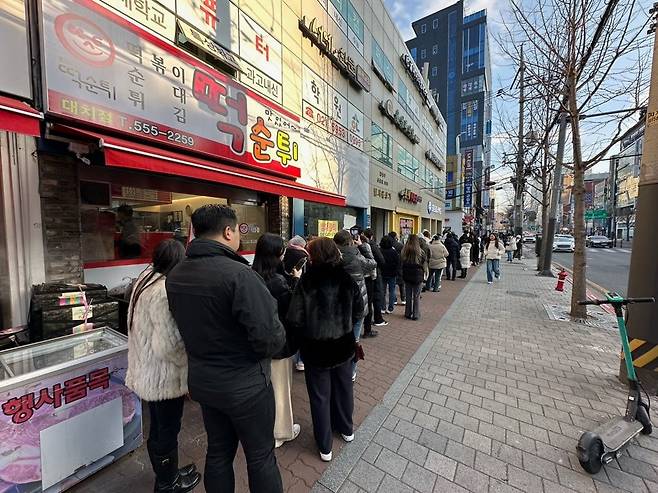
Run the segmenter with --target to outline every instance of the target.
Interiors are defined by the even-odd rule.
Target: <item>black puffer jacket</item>
[[[364,305],[366,309],[363,316],[367,315],[367,309],[368,303],[367,290],[365,280],[365,275],[376,268],[376,262],[370,253],[370,258],[366,258],[359,250],[357,246],[338,246],[342,256],[342,261],[341,265],[347,273],[351,275],[359,287],[363,300]]]
[[[298,283],[292,297],[287,316],[287,322],[299,343],[302,358],[306,364],[322,368],[330,368],[343,363],[354,356],[355,339],[353,332],[354,323],[362,317],[365,308],[359,287],[351,275],[341,267],[322,266],[318,267],[310,265]]]
[[[447,237],[444,244],[449,253],[449,259],[458,259],[460,255],[460,246],[459,242],[452,237]]]
[[[293,290],[298,280],[292,276],[287,278],[283,274],[277,273],[269,279],[265,281],[268,289],[277,302],[278,314],[280,320],[285,327],[286,337],[286,342],[282,349],[277,354],[273,355],[272,359],[282,359],[287,358],[295,354],[298,349],[294,335],[290,329],[289,325],[286,320],[286,316],[288,312]]]
[[[188,356],[188,385],[191,397],[198,402],[228,402],[236,406],[246,403],[270,384],[270,358],[279,352],[285,343],[285,332],[278,316],[276,301],[269,292],[262,278],[250,268],[247,261],[231,249],[213,240],[197,238],[188,247],[187,258],[167,275],[166,284],[169,306],[181,334]]]
[[[392,248],[385,248],[381,250],[384,258],[385,262],[382,268],[382,273],[383,277],[387,278],[396,277],[400,268],[400,258],[399,254],[395,248],[391,247]]]

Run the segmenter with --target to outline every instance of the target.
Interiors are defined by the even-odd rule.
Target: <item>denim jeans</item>
[[[353,331],[355,339],[358,342],[360,339],[360,337],[364,322],[364,318],[362,318],[354,324]],[[356,375],[357,367],[357,363],[355,359],[352,363],[352,375]]]
[[[395,304],[397,300],[396,293],[396,287],[397,277],[384,277],[384,302],[386,298],[386,291],[388,288],[388,305],[387,307],[389,311],[393,311]]]
[[[494,274],[496,278],[500,278],[500,272],[499,265],[500,259],[487,259],[487,278],[488,282],[492,282]]]
[[[512,262],[513,260],[514,251],[507,251],[507,260],[508,262]]]
[[[428,278],[425,285],[425,289],[429,291],[429,290],[438,291],[441,286],[441,279],[443,268],[437,269],[430,269]]]

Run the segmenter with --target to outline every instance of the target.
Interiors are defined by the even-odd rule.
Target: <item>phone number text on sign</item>
[[[301,176],[299,163],[300,118],[204,64],[179,49],[140,30],[138,26],[128,24],[91,0],[43,0],[46,73],[46,83],[48,91],[48,111],[146,138],[201,152],[241,164],[295,177]]]

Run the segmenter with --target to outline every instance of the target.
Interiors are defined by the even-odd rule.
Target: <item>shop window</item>
[[[357,225],[358,213],[356,208],[346,207],[341,207],[305,201],[304,206],[304,218],[305,222],[304,229],[305,236],[317,236],[321,235],[333,238],[334,234],[343,229],[347,229]]]
[[[207,204],[229,204],[228,198],[138,187],[129,185],[130,181],[112,182],[80,180],[81,212],[81,231],[82,257],[84,263],[108,262],[131,259],[149,262],[154,249],[165,239],[174,238],[186,245],[190,239],[192,213],[198,208]],[[260,235],[267,231],[267,215],[265,205],[248,202],[231,201],[230,204],[236,211],[241,232],[241,251],[253,251]]]

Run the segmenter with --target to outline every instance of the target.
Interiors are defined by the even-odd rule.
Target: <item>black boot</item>
[[[181,474],[178,469],[178,465],[177,450],[165,456],[152,455],[152,460],[156,476],[156,480],[154,490],[155,493],[184,493],[193,490],[199,483],[201,479],[201,475],[197,472],[186,475]]]
[[[188,476],[193,474],[197,472],[197,468],[195,464],[191,463],[182,467],[178,469],[179,474],[183,476]],[[156,465],[155,464],[155,454],[152,452],[149,441],[147,441],[147,449],[152,466],[155,472]]]

